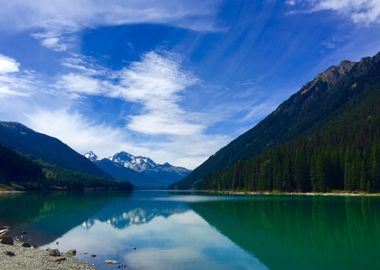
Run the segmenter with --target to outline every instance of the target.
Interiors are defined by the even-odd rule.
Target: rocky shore
[[[95,266],[82,262],[76,258],[76,250],[71,250],[64,253],[56,249],[52,250],[53,249],[42,250],[32,246],[30,244],[16,240],[7,234],[8,228],[4,227],[0,229],[0,266],[1,270],[11,270],[18,269],[33,270],[37,269],[44,270],[52,269],[67,270],[65,269],[92,270],[97,268]]]

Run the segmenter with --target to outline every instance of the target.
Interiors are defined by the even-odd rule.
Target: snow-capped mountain
[[[129,180],[136,188],[165,188],[170,184],[178,181],[190,173],[190,170],[182,167],[177,167],[170,164],[169,163],[159,164],[147,157],[139,156],[135,156],[129,153],[123,151],[115,154],[107,158],[101,159],[93,152],[89,150],[84,156],[93,162],[104,171],[118,180]]]
[[[99,159],[98,158],[98,157],[94,152],[90,151],[84,154],[84,156],[88,159],[93,162]]]
[[[108,159],[114,162],[127,168],[129,168],[135,171],[140,172],[148,170],[153,170],[159,165],[149,158],[141,156],[135,156],[126,152],[119,152],[110,157],[108,157]]]
[[[135,156],[126,152],[122,151],[122,152],[117,153],[110,157],[108,159],[118,164],[131,169],[137,172],[149,171],[154,172],[164,171],[167,172],[174,172],[180,174],[186,174],[190,171],[181,167],[177,167],[170,164],[169,163],[159,164],[155,162],[151,159],[147,157],[141,156]]]

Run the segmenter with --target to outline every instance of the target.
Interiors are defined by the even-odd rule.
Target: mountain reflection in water
[[[101,269],[113,269],[103,263],[105,259],[113,259],[127,265],[128,269],[343,269],[380,269],[377,253],[380,248],[380,199],[375,197],[358,197],[256,196],[252,197],[207,195],[201,194],[182,194],[148,191],[139,191],[131,194],[111,193],[87,193],[73,194],[61,193],[13,195],[0,197],[0,222],[11,225],[15,234],[26,231],[25,237],[33,238],[42,248],[51,247],[58,248],[63,251],[73,248],[77,248],[79,257],[89,262],[94,263]],[[96,259],[83,253],[96,254]]]

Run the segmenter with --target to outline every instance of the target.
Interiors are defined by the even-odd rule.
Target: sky
[[[132,154],[147,156],[160,163],[166,162],[193,169],[226,144],[255,125],[280,104],[323,70],[344,60],[359,61],[362,57],[374,55],[380,50],[380,0],[172,0],[110,0],[106,1],[94,0],[0,0],[0,120],[19,122],[35,130],[58,138],[82,154],[91,150],[101,157],[107,157],[117,152],[126,151]]]

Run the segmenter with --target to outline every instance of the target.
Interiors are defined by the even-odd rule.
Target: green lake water
[[[17,194],[0,196],[0,224],[11,225],[13,234],[20,236],[22,231],[27,231],[24,236],[25,241],[30,241],[42,248],[52,247],[65,251],[72,248],[76,249],[80,258],[96,265],[101,269],[116,269],[119,264],[112,266],[104,265],[104,259],[113,259],[127,266],[127,269],[198,269],[357,269],[380,269],[380,197],[337,197],[315,196],[225,196],[147,191],[136,191],[130,194],[106,193],[67,194],[63,193]],[[95,259],[89,254],[96,254]]]

